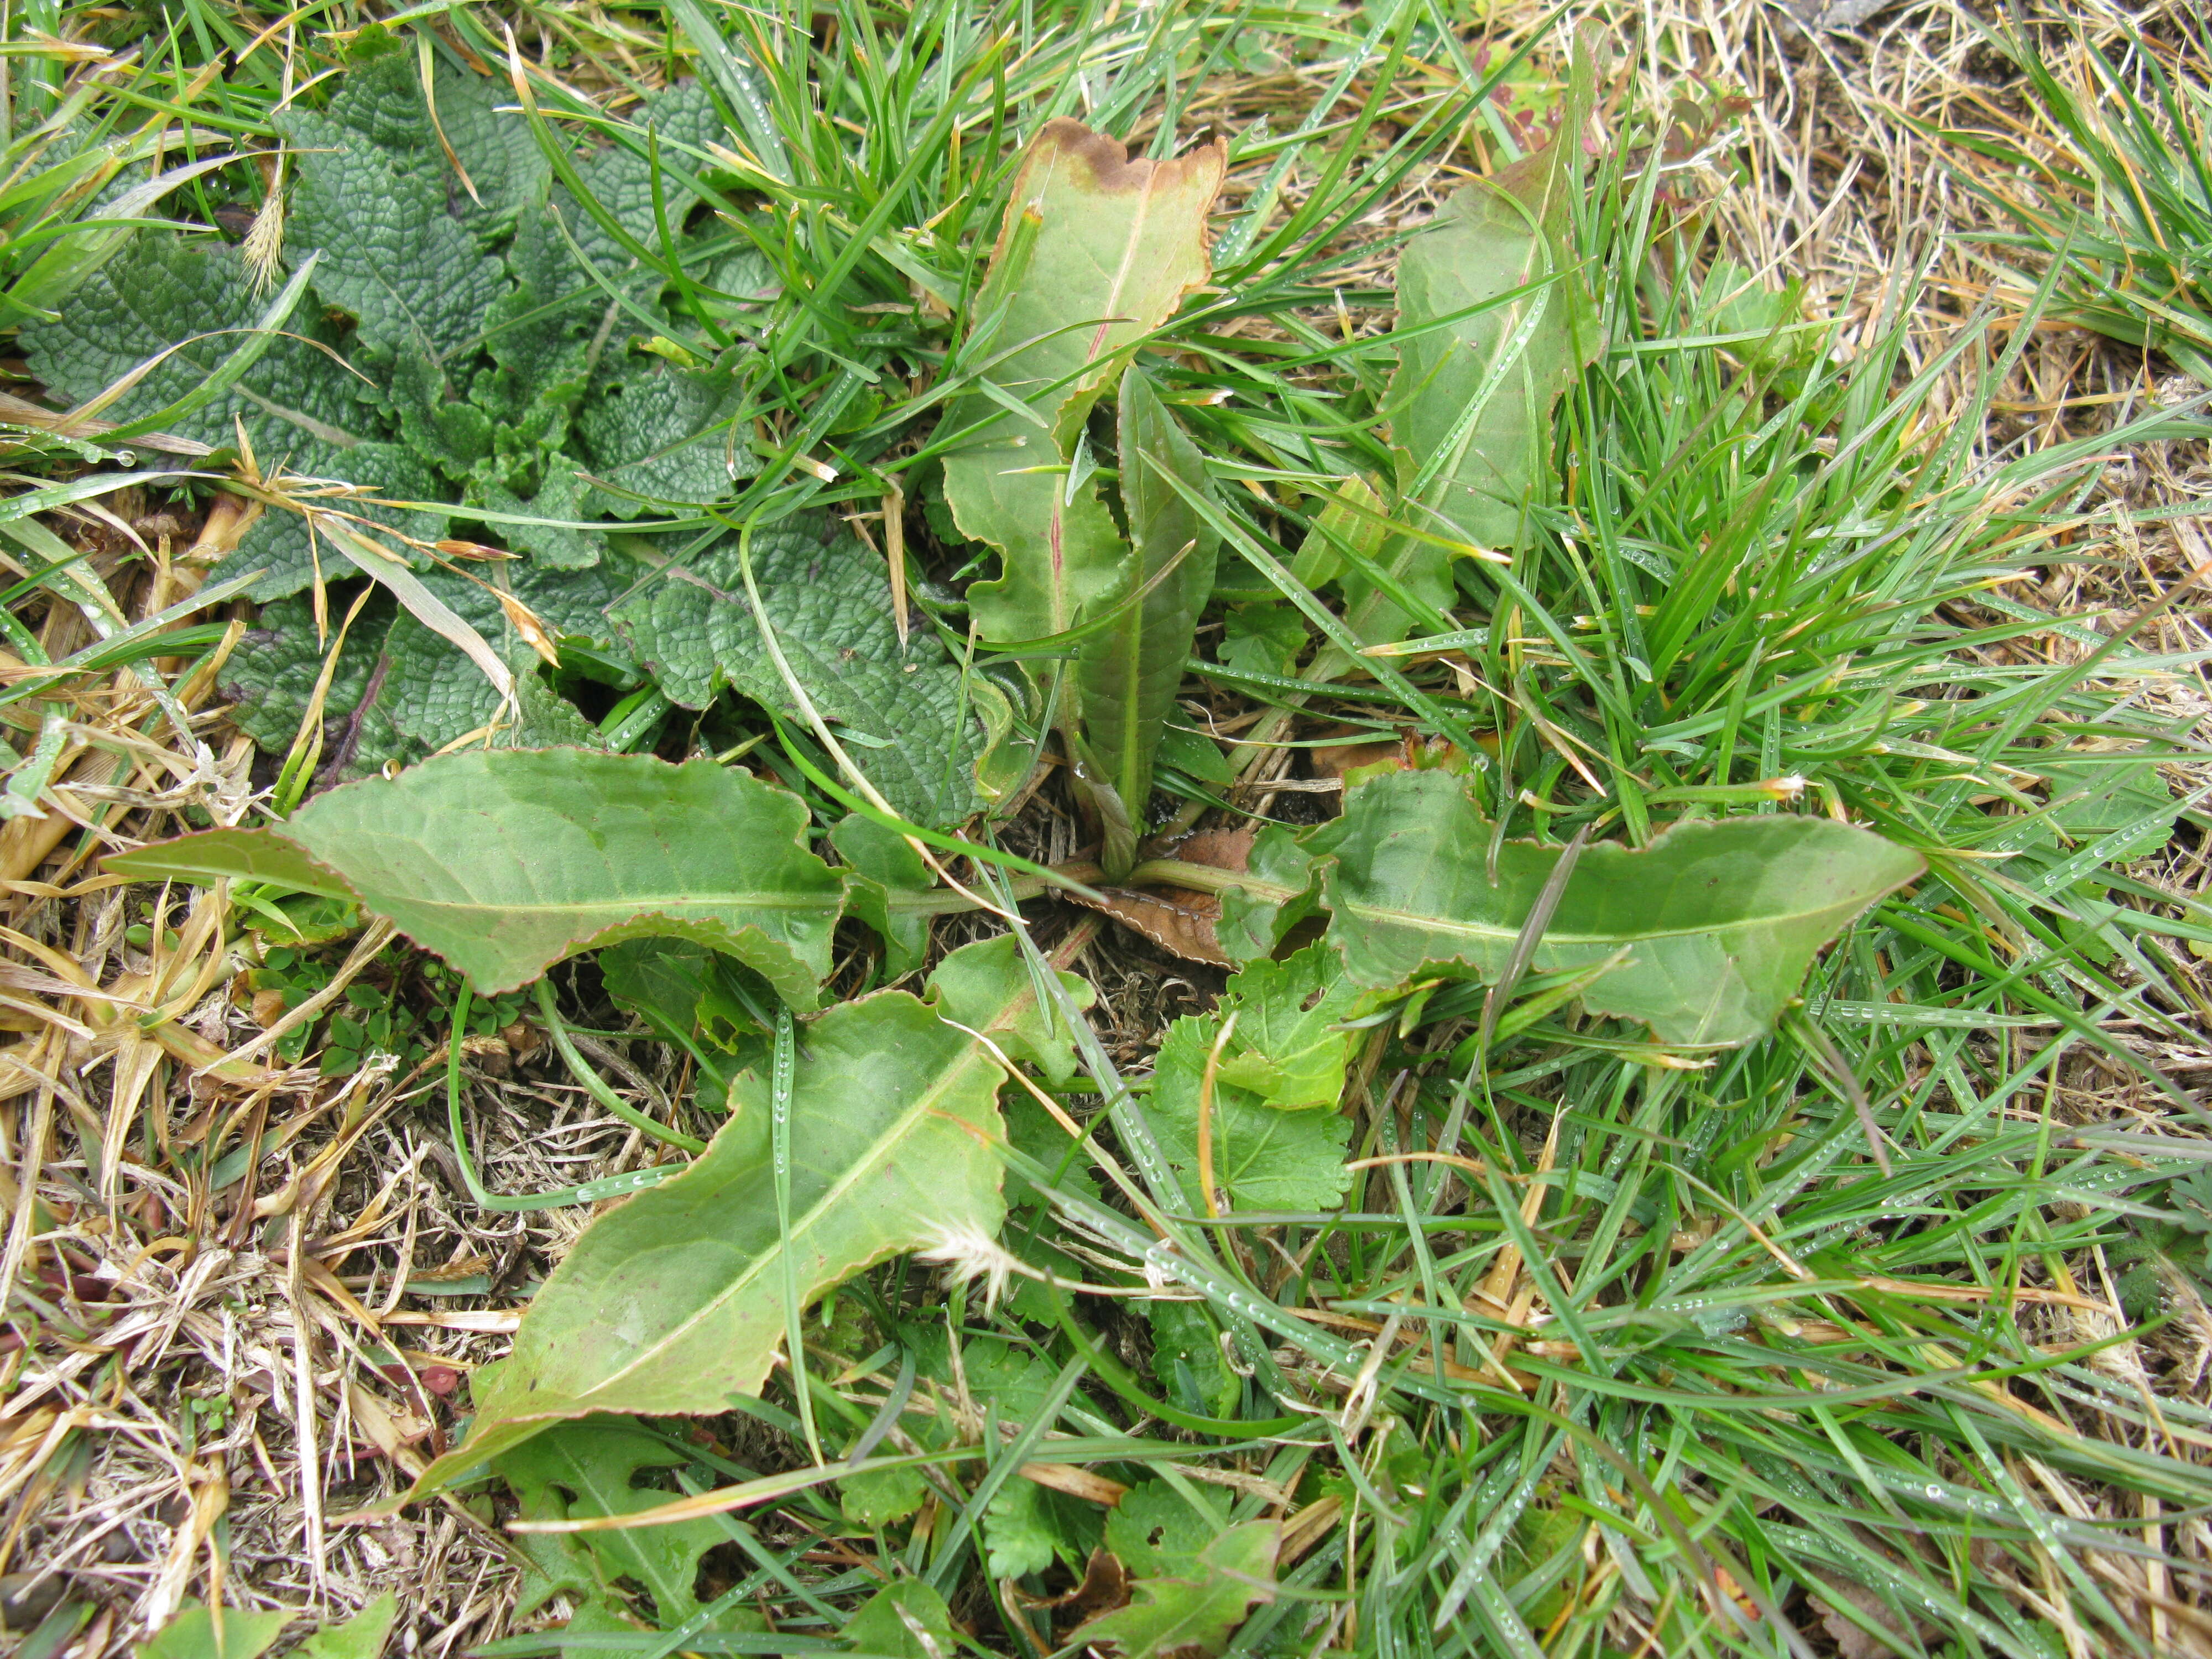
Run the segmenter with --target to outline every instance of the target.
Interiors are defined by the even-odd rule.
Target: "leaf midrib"
[[[1727,922],[1703,926],[1599,933],[1568,932],[1549,927],[1541,937],[1543,945],[1585,945],[1596,947],[1625,942],[1731,934],[1818,920],[1835,914],[1848,915],[1880,896],[1875,894],[1798,910],[1778,911]],[[1423,912],[1347,899],[1330,905],[1332,911],[1371,921],[1409,927],[1471,939],[1489,939],[1510,945],[1519,938],[1522,927],[1455,919]]]
[[[963,1044],[935,1080],[848,1169],[791,1226],[775,1248],[759,1253],[720,1291],[623,1366],[574,1396],[578,1402],[588,1401],[616,1386],[684,1339],[703,1321],[724,1310],[741,1291],[748,1288],[826,1212],[837,1207],[862,1176],[871,1172],[933,1113],[935,1103],[952,1090],[969,1067],[978,1063],[999,1069],[972,1040]]]
[[[454,915],[478,914],[569,915],[610,911],[641,918],[645,913],[679,915],[699,910],[737,907],[789,911],[828,910],[841,905],[842,888],[813,895],[761,894],[728,891],[708,896],[687,896],[621,895],[604,900],[530,903],[501,901],[448,901],[411,896],[390,901],[369,895],[365,901],[376,908],[428,910]]]

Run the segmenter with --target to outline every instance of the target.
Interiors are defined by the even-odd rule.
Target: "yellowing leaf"
[[[1551,410],[1597,348],[1593,303],[1574,258],[1571,210],[1583,178],[1583,138],[1595,99],[1594,70],[1580,51],[1556,136],[1549,145],[1491,178],[1470,181],[1450,196],[1429,228],[1406,245],[1398,270],[1400,362],[1389,397],[1403,493],[1419,527],[1493,550],[1525,545],[1528,508],[1550,480]],[[1547,284],[1529,295],[1468,314],[1471,308],[1540,281]]]
[[[1143,337],[1158,328],[1210,274],[1205,227],[1225,167],[1226,146],[1218,139],[1171,161],[1131,160],[1117,142],[1063,117],[1046,124],[1020,166],[960,364],[998,388],[1000,398],[979,391],[957,400],[945,418],[948,433],[981,424],[945,457],[945,497],[962,533],[999,549],[1005,561],[1001,576],[969,589],[972,611],[986,638],[1006,643],[1039,639],[1068,630],[1119,579],[1126,550],[1093,486],[1066,474],[1085,416]]]

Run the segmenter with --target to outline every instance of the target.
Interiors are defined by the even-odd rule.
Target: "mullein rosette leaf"
[[[327,107],[277,113],[291,176],[282,258],[295,271],[313,255],[307,293],[283,331],[227,389],[167,423],[177,434],[228,450],[242,441],[280,496],[309,478],[356,487],[315,500],[378,538],[534,686],[495,732],[505,743],[590,741],[590,728],[528,674],[532,653],[490,589],[505,589],[560,635],[606,647],[617,642],[605,609],[644,573],[592,523],[723,499],[760,464],[736,417],[745,401],[744,346],[697,368],[642,349],[656,334],[683,335],[663,301],[667,267],[679,261],[756,298],[769,283],[766,266],[750,251],[713,254],[707,231],[684,228],[702,201],[681,157],[721,137],[721,122],[703,89],[683,84],[641,100],[617,139],[568,158],[587,204],[556,174],[501,82],[441,61],[430,70],[379,28],[356,43]],[[24,330],[26,357],[54,397],[80,402],[159,359],[106,413],[123,421],[160,414],[199,388],[246,341],[264,304],[238,246],[149,228],[82,285],[60,319]],[[492,723],[498,694],[459,651],[379,595],[350,628],[326,698],[325,773],[334,779],[418,758]],[[265,570],[252,595],[270,607],[223,681],[246,731],[268,749],[289,746],[331,643],[290,595],[357,572],[298,512],[271,506],[215,572]],[[482,524],[516,556],[476,580],[437,568],[418,545],[447,537],[454,523]]]

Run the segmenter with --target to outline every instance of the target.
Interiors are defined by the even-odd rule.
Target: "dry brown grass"
[[[387,1588],[400,1593],[402,1651],[442,1659],[507,1629],[516,1560],[486,1510],[449,1499],[397,1518],[349,1522],[453,1437],[454,1379],[501,1352],[524,1293],[582,1228],[583,1211],[485,1216],[459,1191],[429,1074],[418,1070],[330,1078],[246,1052],[259,1034],[215,896],[106,885],[94,871],[100,853],[171,833],[188,806],[233,822],[251,789],[249,747],[225,730],[206,672],[172,685],[181,729],[132,673],[67,688],[82,736],[46,801],[48,817],[1,827],[0,1047],[0,1291],[14,1293],[0,1362],[0,1648],[64,1596],[94,1608],[69,1659],[104,1659],[157,1628],[185,1595],[332,1618]],[[1987,292],[1987,270],[1949,237],[1980,211],[1899,115],[1938,121],[2005,90],[2000,66],[1962,16],[1942,4],[1904,5],[1844,31],[1808,30],[1759,0],[1607,12],[1638,46],[1649,88],[1701,80],[1745,90],[1742,149],[1705,158],[1711,171],[1743,170],[1717,210],[1741,258],[1764,273],[1801,276],[1812,313],[1873,321],[1887,283],[1923,258],[1938,274],[1917,323],[1931,354]],[[495,1190],[523,1193],[618,1172],[641,1158],[636,1134],[593,1110],[523,1033],[479,1053],[477,1155]],[[1989,448],[2093,435],[2176,391],[2134,354],[2075,331],[2039,332],[2001,398]],[[2074,1428],[2203,1459],[2212,1438],[2160,1410],[2212,1407],[2212,1312],[2178,1283],[2178,1318],[2152,1337],[2106,1349],[2100,1364],[2136,1403],[2083,1400]],[[2036,1469],[2051,1500],[2069,1514],[2125,1521],[2172,1559],[2168,1567],[2105,1557],[2093,1569],[2172,1652],[2212,1654],[2212,1616],[2201,1610],[2212,1541],[2204,1519],[2112,1514],[2111,1497]],[[2212,564],[2212,538],[2184,517],[2133,526],[2117,511],[2098,519],[2097,560],[2053,570],[2040,599],[2078,614],[2129,613]],[[88,567],[126,617],[151,615],[189,582],[198,530],[118,498],[102,514],[53,514],[60,535],[104,548]],[[1087,957],[1116,1060],[1137,1060],[1168,1020],[1210,998],[1218,979],[1111,933]],[[2203,445],[2155,445],[2115,457],[2092,505],[2142,512],[2212,497],[2212,456]],[[2124,1120],[2148,1106],[2137,1085],[2086,1054],[2064,1071],[2068,1121]],[[1208,88],[1193,110],[1234,127],[1260,111],[1295,112],[1312,90],[1289,74]],[[2144,683],[2134,695],[2212,740],[2212,696],[2201,673]],[[2185,837],[2141,874],[2173,893],[2204,895],[2212,848]],[[2212,613],[2193,603],[2157,617],[2145,642],[2173,653],[2212,649]],[[2192,1048],[2128,1033],[2200,1096],[2212,1079],[2212,1019]],[[629,1049],[633,1099],[678,1082],[651,1044]],[[57,604],[35,623],[56,657],[85,637],[77,611]],[[2054,1340],[2106,1334],[2114,1315],[2044,1310]],[[1376,216],[1377,232],[1425,210],[1435,174]],[[2174,964],[2203,1015],[2212,1012],[2212,970],[2191,958]],[[2064,1593],[2054,1579],[2019,1591],[2063,1624]],[[2102,1261],[2070,1264],[2088,1296],[2112,1295]],[[1066,833],[1039,808],[1038,851],[1065,857]],[[135,948],[125,930],[140,922],[178,935],[166,948]],[[258,1142],[221,1188],[198,1172]],[[2018,645],[2063,659],[2087,647],[2057,636]],[[2212,766],[2172,767],[2178,791],[2203,788]],[[154,553],[136,559],[119,520]]]

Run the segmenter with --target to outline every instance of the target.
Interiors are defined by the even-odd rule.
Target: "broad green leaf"
[[[1583,990],[1582,1002],[1593,1012],[1647,1021],[1662,1042],[1729,1045],[1751,1042],[1768,1031],[1797,988],[1815,953],[1863,909],[1923,872],[1922,858],[1866,830],[1812,816],[1777,815],[1679,823],[1640,851],[1610,842],[1585,847],[1532,963],[1538,972],[1590,966],[1626,951],[1625,959]],[[1331,915],[1330,934],[1354,983],[1379,989],[1399,987],[1431,966],[1463,966],[1486,978],[1501,969],[1561,849],[1515,840],[1500,848],[1494,882],[1486,864],[1492,830],[1459,777],[1439,772],[1399,772],[1376,778],[1350,794],[1321,890]]]
[[[732,958],[688,939],[660,938],[625,940],[601,951],[596,957],[606,994],[620,1006],[642,1018],[663,1040],[687,1047],[703,1069],[697,1091],[702,1103],[720,1106],[729,1081],[746,1061],[757,1057],[773,1018],[774,997],[768,986]]]
[[[2086,751],[2065,751],[2040,764],[2045,794],[2051,805],[2046,823],[2079,846],[2133,829],[2136,836],[2106,855],[2112,865],[2147,857],[2164,848],[2172,838],[2174,820],[2183,807],[2158,771],[2159,757],[2132,760],[2120,754]]]
[[[750,554],[763,607],[787,662],[822,718],[836,726],[855,763],[897,812],[931,828],[957,823],[976,812],[1002,784],[996,752],[1012,726],[1012,709],[999,686],[985,674],[963,672],[932,629],[920,626],[902,643],[896,629],[885,562],[833,520],[806,514],[753,534]],[[765,645],[744,583],[738,538],[730,536],[658,580],[612,616],[672,702],[702,708],[725,686],[790,718],[799,718],[796,701]]]
[[[1114,791],[1123,811],[1107,814],[1109,830],[1102,860],[1109,880],[1121,879],[1134,863],[1163,722],[1174,705],[1200,614],[1212,587],[1217,538],[1206,530],[1185,495],[1166,482],[1170,475],[1194,495],[1207,488],[1202,457],[1137,368],[1122,374],[1119,398],[1120,470],[1123,506],[1134,550],[1109,600],[1121,600],[1150,582],[1150,592],[1078,647],[1076,684],[1083,743],[1101,785]]]
[[[907,992],[888,991],[833,1008],[803,1030],[791,1106],[789,1235],[779,1231],[769,1079],[748,1073],[733,1087],[731,1119],[689,1170],[601,1215],[575,1243],[531,1304],[508,1358],[477,1374],[475,1422],[466,1444],[436,1462],[415,1486],[418,1497],[562,1420],[596,1411],[707,1414],[759,1391],[786,1334],[786,1262],[805,1303],[878,1261],[951,1237],[994,1234],[1003,1213],[998,1090],[1007,1074],[989,1048]],[[961,1024],[990,1036],[1035,1031],[1036,993],[1010,938],[965,946],[946,960],[962,975]]]
[[[1168,1400],[1199,1413],[1224,1418],[1234,1415],[1242,1395],[1242,1382],[1220,1347],[1220,1333],[1203,1304],[1152,1299],[1143,1305],[1152,1332],[1153,1373],[1162,1384]],[[1136,1572],[1176,1571],[1169,1566],[1143,1567],[1115,1544],[1109,1516],[1109,1547]]]
[[[988,1036],[1007,1057],[1033,1065],[1055,1086],[1066,1086],[1076,1074],[1073,1034],[1066,1027],[1055,1000],[1039,998],[1040,985],[1027,968],[1014,939],[1002,935],[955,950],[932,972],[928,981],[929,1000],[941,1019]],[[1080,980],[1064,974],[1060,976],[1080,1007],[1088,1005],[1090,988]],[[1024,979],[1027,989],[1016,994],[1008,988],[1014,978]]]
[[[1079,1575],[1084,1564],[1103,1539],[1102,1516],[1096,1506],[1016,1475],[1003,1485],[988,1504],[982,1529],[989,1575],[995,1578],[1016,1578],[1048,1571],[1056,1560]]]
[[[294,1614],[283,1607],[260,1613],[234,1607],[224,1607],[218,1613],[197,1601],[188,1600],[164,1628],[137,1649],[137,1659],[255,1659],[272,1645]]]
[[[1217,742],[1200,732],[1170,720],[1162,732],[1159,750],[1155,758],[1157,766],[1177,771],[1192,780],[1218,788],[1224,788],[1233,782],[1235,775]]]
[[[1147,1480],[1133,1486],[1105,1521],[1105,1544],[1134,1577],[1187,1577],[1194,1573],[1208,1545],[1224,1530],[1224,1517],[1209,1504],[1203,1511],[1164,1480]],[[1193,1310],[1190,1304],[1164,1302],[1147,1304],[1152,1314],[1166,1309]]]
[[[594,945],[651,934],[689,939],[726,952],[761,973],[788,1003],[810,1008],[829,969],[830,934],[843,902],[843,878],[805,848],[805,807],[793,795],[703,759],[673,767],[650,757],[558,750],[459,753],[439,757],[390,779],[366,779],[315,796],[280,828],[191,835],[112,859],[108,867],[142,878],[253,877],[285,857],[265,844],[281,842],[343,881],[342,891],[466,974],[486,995],[527,985],[554,963]]]
[[[1238,671],[1279,676],[1290,676],[1310,641],[1305,619],[1292,605],[1277,602],[1240,605],[1229,609],[1223,618],[1224,632],[1218,653],[1221,663]]]
[[[1302,583],[1316,588],[1343,575],[1347,551],[1370,562],[1379,557],[1389,527],[1389,508],[1370,478],[1355,476],[1340,479],[1317,514],[1291,567],[1292,574]]]
[[[1583,142],[1595,100],[1595,72],[1587,52],[1579,49],[1556,134],[1548,146],[1493,176],[1463,185],[1401,252],[1398,273],[1400,362],[1388,397],[1403,494],[1420,527],[1498,550],[1527,545],[1529,509],[1550,487],[1552,407],[1598,348],[1594,303],[1577,265],[1571,216],[1583,176]],[[1519,300],[1463,316],[1470,308],[1548,277],[1548,285]]]
[[[938,1590],[924,1580],[902,1578],[892,1582],[861,1606],[838,1633],[861,1652],[886,1656],[890,1659],[950,1659],[960,1650],[945,1601]]]
[[[1346,820],[1340,817],[1299,835],[1279,824],[1268,824],[1258,833],[1247,857],[1247,882],[1223,891],[1215,935],[1224,954],[1233,961],[1249,962],[1271,956],[1295,926],[1314,915],[1318,907],[1317,885],[1321,862],[1330,853]]]
[[[108,862],[111,871],[145,879],[179,879],[206,883],[225,880],[266,882],[327,899],[350,902],[354,893],[342,875],[319,864],[295,842],[260,829],[217,828],[115,856]]]
[[[352,1618],[313,1632],[291,1652],[299,1659],[379,1659],[397,1616],[398,1602],[395,1594],[388,1590],[368,1601]]]
[[[945,456],[945,495],[961,533],[999,550],[1005,563],[1000,578],[969,588],[971,609],[985,638],[1010,644],[1064,633],[1121,580],[1126,549],[1092,483],[1067,475],[1085,414],[1143,337],[1158,327],[1209,274],[1205,226],[1225,167],[1226,147],[1217,140],[1173,161],[1129,160],[1122,145],[1066,118],[1048,121],[1021,161],[961,362],[1027,412],[1022,415],[981,391],[957,398],[944,417],[947,433],[979,427]]]
[[[910,844],[894,831],[872,819],[853,813],[831,828],[830,841],[849,872],[849,911],[875,929],[886,943],[882,972],[886,981],[896,981],[921,966],[927,954],[932,918],[928,914],[896,908],[893,896],[918,896],[936,887],[936,876]]]
[[[1076,1638],[1090,1650],[1109,1644],[1119,1659],[1207,1659],[1220,1653],[1252,1604],[1274,1600],[1274,1565],[1282,1531],[1278,1522],[1252,1522],[1221,1531],[1197,1558],[1188,1576],[1133,1579],[1129,1605],[1092,1619],[1079,1628]]]
[[[918,1511],[933,1491],[920,1468],[902,1467],[865,1471],[839,1482],[841,1510],[848,1520],[863,1527],[878,1528],[904,1519]]]
[[[1336,1208],[1352,1177],[1345,1164],[1351,1120],[1335,1112],[1279,1110],[1253,1091],[1222,1079],[1218,1071],[1209,1108],[1204,1115],[1212,1185],[1227,1211],[1312,1212]],[[1181,1018],[1171,1025],[1158,1051],[1147,1113],[1162,1151],[1177,1171],[1194,1212],[1205,1212],[1200,1130],[1206,1066],[1223,1023],[1219,1014]]]
[[[1346,981],[1337,954],[1318,943],[1297,952],[1282,963],[1258,960],[1230,980],[1216,1014],[1235,1014],[1237,1024],[1220,1061],[1219,1077],[1268,1105],[1285,1109],[1336,1105],[1341,1096],[1353,1034],[1338,1028],[1339,1023],[1363,1010],[1360,989]]]
[[[639,1528],[590,1533],[518,1534],[517,1544],[527,1564],[517,1595],[517,1616],[528,1616],[557,1595],[569,1595],[581,1614],[592,1602],[607,1613],[649,1616],[662,1627],[673,1627],[698,1611],[695,1589],[702,1555],[728,1540],[728,1534],[710,1518]],[[520,1518],[536,1521],[634,1514],[666,1501],[671,1492],[637,1482],[646,1472],[682,1468],[687,1456],[627,1419],[608,1417],[563,1424],[498,1455],[492,1467],[515,1492]],[[632,1611],[623,1590],[645,1592],[651,1604]]]

